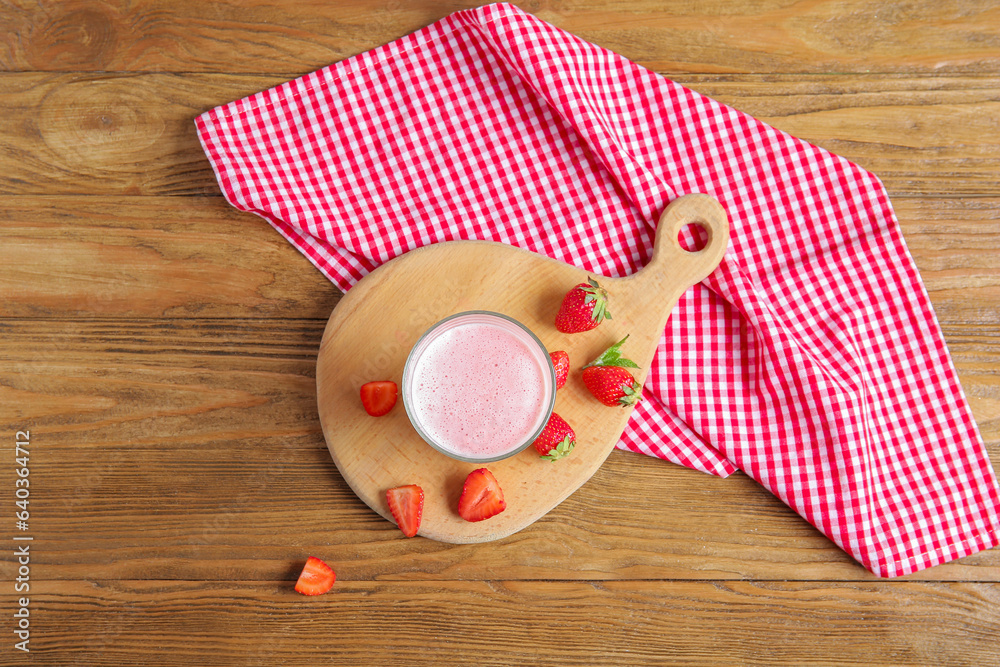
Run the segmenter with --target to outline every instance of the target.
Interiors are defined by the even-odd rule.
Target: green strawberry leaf
[[[634,405],[642,399],[641,391],[641,387],[636,381],[631,385],[627,384],[622,384],[621,389],[624,395],[619,399],[619,403],[624,407]]]
[[[613,366],[629,368],[639,368],[638,364],[630,359],[621,357],[620,349],[625,342],[629,337],[627,334],[623,339],[603,352],[599,357],[582,367],[587,368],[593,366]]]
[[[550,450],[548,454],[541,456],[540,458],[551,461],[555,461],[566,456],[573,450],[575,443],[568,434],[557,446]]]

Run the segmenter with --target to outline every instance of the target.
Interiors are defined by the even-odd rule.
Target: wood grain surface
[[[0,489],[9,498],[0,559],[0,664],[5,665],[606,665],[990,665],[1000,663],[1000,550],[989,551],[893,581],[877,580],[786,507],[741,473],[722,480],[642,456],[615,451],[588,482],[541,520],[508,538],[482,544],[453,545],[407,538],[358,499],[337,471],[324,443],[316,402],[315,367],[324,326],[341,295],[265,222],[227,207],[195,136],[192,119],[203,111],[385,43],[476,2],[453,0],[247,0],[239,2],[69,0],[0,2],[0,338],[0,429],[9,457],[0,470]],[[978,0],[544,1],[516,3],[539,17],[876,172],[889,189],[908,247],[924,279],[992,460],[1000,457],[1000,6]],[[31,435],[30,593],[16,592],[14,440],[23,429]],[[340,576],[331,594],[310,600],[292,592],[293,582],[309,554],[328,560]],[[31,653],[15,650],[18,598],[30,597]]]

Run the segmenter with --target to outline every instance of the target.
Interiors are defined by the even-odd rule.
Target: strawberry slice
[[[295,590],[304,595],[320,595],[329,591],[336,580],[336,575],[332,568],[320,559],[309,556],[295,586]]]
[[[481,468],[471,472],[465,481],[458,505],[458,513],[464,519],[471,522],[478,522],[492,517],[504,511],[506,506],[500,486],[493,474],[487,468]]]
[[[407,485],[387,490],[386,497],[390,511],[398,526],[405,536],[412,537],[416,535],[421,522],[424,499],[424,493],[421,487],[417,485]]]
[[[372,416],[382,416],[388,413],[396,403],[398,391],[396,383],[392,381],[373,381],[362,385],[360,389],[360,396],[362,404],[367,413]]]
[[[556,390],[560,389],[566,384],[570,369],[570,360],[567,352],[561,351],[550,352],[550,356],[555,370],[556,380]]]

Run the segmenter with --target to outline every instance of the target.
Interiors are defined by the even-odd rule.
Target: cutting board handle
[[[685,290],[703,280],[716,268],[727,248],[729,239],[728,214],[717,200],[706,194],[687,194],[672,201],[660,216],[651,259],[641,270],[628,277],[617,279],[609,287],[615,294],[627,292],[633,303],[647,303],[647,307],[662,309],[662,320],[664,325],[676,301]],[[678,236],[687,224],[697,224],[707,232],[707,241],[701,249],[692,252],[681,247]],[[672,290],[664,291],[665,285],[673,285]]]

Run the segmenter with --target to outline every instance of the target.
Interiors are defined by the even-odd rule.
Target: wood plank
[[[163,74],[126,75],[94,74],[0,74],[0,115],[7,121],[0,128],[0,194],[79,194],[91,196],[105,194],[216,194],[220,191],[196,135],[193,120],[198,114],[212,107],[280,83],[283,78],[239,75],[216,76]]]
[[[197,139],[192,121],[201,112],[285,81],[285,77],[218,74],[62,74],[0,73],[0,116],[7,121],[0,128],[0,194],[183,195],[219,193],[218,187]],[[914,77],[889,75],[860,75],[849,78],[833,75],[687,76],[676,81],[849,159],[878,174],[893,196],[995,196],[1000,154],[995,122],[1000,112],[1000,80],[995,75]]]
[[[995,180],[1000,168],[1000,142],[995,118],[1000,114],[1000,89],[988,78],[912,77],[902,75],[871,77],[763,76],[750,82],[743,77],[720,80],[690,78],[690,87],[786,132],[857,163],[880,177],[891,196],[907,195],[918,196],[995,195],[995,187],[979,187]]]
[[[0,317],[272,317],[327,318],[340,297],[339,291],[301,254],[261,218],[232,209],[221,197],[13,197],[0,202],[0,219],[4,239],[0,247]]]
[[[477,580],[493,578],[587,580],[814,580],[869,581],[876,579],[815,530],[742,474],[723,481],[638,455],[616,451],[588,483],[539,522],[514,535],[488,544],[452,545],[420,538],[408,539],[357,499],[340,477],[325,451],[308,438],[247,438],[193,451],[117,445],[98,448],[51,446],[43,435],[31,476],[40,496],[32,499],[30,533],[38,547],[33,558],[54,579],[139,579],[149,577],[211,581],[236,570],[240,579],[270,581],[285,576],[288,559],[311,554],[339,563],[338,571],[349,580]],[[1000,553],[991,550],[909,576],[911,580],[1000,582]],[[14,579],[17,568],[12,555],[4,554],[0,573]]]
[[[923,199],[896,198],[893,203],[907,247],[919,271],[940,322],[947,327],[968,324],[987,324],[1000,325],[1000,198],[942,198]]]
[[[984,440],[991,452],[990,457],[996,471],[1000,462],[1000,451],[996,450],[1000,442],[1000,341],[997,336],[995,326],[982,327],[967,325],[955,325],[944,329],[949,349],[972,411]]]
[[[656,70],[675,72],[898,72],[991,72],[1000,62],[998,7],[975,0],[897,4],[834,0],[733,3],[727,0],[663,3],[652,0],[617,2],[614,7],[576,0],[520,4],[543,20]],[[278,2],[271,0],[213,2],[146,0],[140,2],[73,0],[28,8],[21,3],[5,3],[0,10],[0,23],[8,27],[0,37],[0,69],[11,71],[201,71],[303,73],[391,41],[455,11],[482,4],[465,0],[385,1],[376,8],[363,0]]]
[[[319,429],[313,374],[323,321],[199,320],[98,321],[0,320],[0,430],[31,430],[32,533],[39,547],[36,560],[52,578],[140,578],[218,579],[220,566],[239,571],[239,578],[267,581],[282,577],[293,554],[322,548],[350,580],[417,579],[812,579],[869,580],[873,578],[804,521],[743,474],[722,480],[633,453],[615,452],[590,481],[536,525],[496,543],[452,546],[419,538],[407,540],[354,496],[333,465]],[[994,326],[966,327],[953,332],[951,349],[993,460],[1000,460],[1000,346]],[[1000,581],[1000,550],[992,550],[910,576],[914,579]],[[12,575],[16,566],[11,552],[0,555],[0,576]],[[0,466],[0,488],[13,488],[14,468]]]
[[[98,581],[65,582],[33,581],[30,602],[33,658],[49,663],[134,664],[156,646],[156,665],[315,665],[473,664],[478,665],[682,664],[689,665],[947,665],[995,664],[1000,655],[993,639],[1000,630],[1000,589],[994,584],[970,583],[934,584],[911,582],[849,584],[777,582],[570,582],[546,581],[360,582],[341,579],[327,595],[307,600],[292,591],[290,582],[302,560],[290,560],[284,580],[260,584],[244,582]]]
[[[137,197],[87,196],[43,197],[27,195],[0,200],[0,220],[5,240],[0,246],[0,317],[241,317],[254,316],[327,319],[340,293],[264,220],[229,207],[221,197]],[[898,198],[893,201],[906,241],[927,288],[940,321],[945,324],[1000,324],[1000,198]]]

